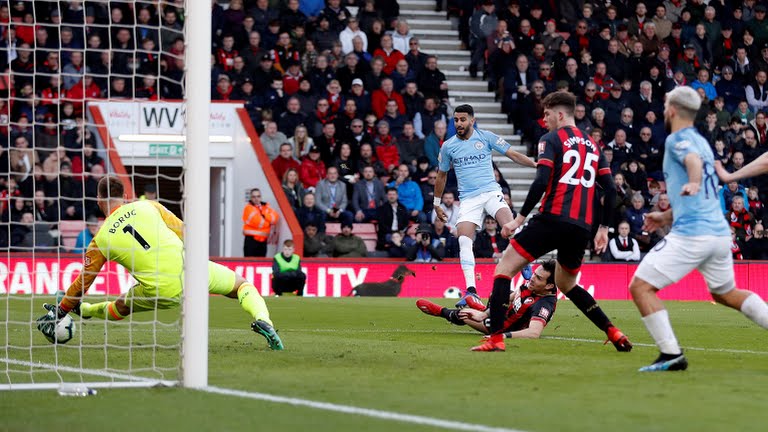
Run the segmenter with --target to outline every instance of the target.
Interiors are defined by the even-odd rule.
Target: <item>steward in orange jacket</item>
[[[244,245],[243,249],[245,257],[265,257],[267,252],[267,241],[269,237],[272,225],[276,224],[279,219],[279,214],[266,203],[261,201],[261,193],[259,189],[251,189],[250,200],[245,206],[242,217],[243,225]]]

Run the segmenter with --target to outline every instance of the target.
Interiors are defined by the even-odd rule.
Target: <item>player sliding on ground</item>
[[[446,181],[448,172],[452,167],[456,174],[461,203],[457,223],[460,263],[465,280],[466,294],[455,306],[460,307],[466,306],[466,296],[473,296],[479,301],[475,286],[475,264],[473,245],[476,230],[482,226],[485,213],[495,218],[501,226],[513,220],[512,211],[506,203],[499,185],[495,179],[492,164],[492,151],[496,150],[520,165],[536,168],[536,164],[528,157],[512,149],[509,143],[491,132],[474,128],[475,121],[473,108],[467,104],[456,107],[454,111],[454,123],[457,133],[443,144],[438,157],[439,165],[434,191],[434,207],[437,217],[444,221],[449,220],[440,204]]]
[[[53,334],[57,320],[72,312],[86,319],[97,318],[115,321],[124,319],[131,313],[178,307],[181,301],[183,277],[183,222],[158,202],[145,200],[126,203],[123,186],[119,178],[108,176],[101,179],[98,184],[98,207],[108,217],[86,250],[82,274],[69,286],[65,296],[55,305],[45,305],[50,313],[38,319],[38,329],[47,336]],[[209,261],[208,265],[209,275],[208,292],[239,300],[243,309],[253,317],[252,330],[266,338],[270,348],[274,350],[283,350],[283,344],[273,327],[266,304],[255,287],[249,282],[226,267]],[[105,263],[111,260],[125,267],[138,283],[115,300],[93,304],[82,302],[83,296],[88,290]]]
[[[643,322],[659,348],[660,355],[653,363],[639,369],[644,372],[685,370],[688,364],[672,329],[668,314],[657,294],[659,290],[678,281],[696,268],[701,273],[714,300],[739,311],[763,328],[768,328],[768,307],[758,294],[736,288],[729,225],[723,216],[718,197],[714,155],[707,141],[694,129],[694,121],[702,101],[691,87],[679,87],[667,94],[664,112],[665,125],[671,133],[666,139],[663,166],[672,209],[665,212],[653,212],[646,215],[643,230],[651,232],[671,224],[671,231],[641,262],[630,285],[631,294],[642,316]],[[759,173],[754,164],[759,163],[759,159],[735,174],[729,174],[720,167],[719,174],[723,180],[728,182]]]
[[[555,312],[557,299],[557,291],[554,280],[555,268],[555,260],[549,260],[542,263],[534,272],[530,280],[513,292],[509,299],[509,306],[504,324],[503,334],[504,338],[521,338],[536,339],[540,337],[544,328],[552,318]],[[490,334],[489,310],[473,297],[468,297],[467,302],[469,307],[458,309],[451,309],[443,307],[424,299],[419,299],[415,305],[426,314],[444,318],[454,325],[467,325],[484,334]]]
[[[490,304],[490,339],[484,344],[474,347],[472,351],[505,351],[503,330],[511,287],[511,278],[534,260],[557,248],[557,263],[555,271],[556,285],[598,328],[605,332],[618,351],[630,351],[632,346],[626,336],[614,326],[590,294],[576,282],[585,250],[591,237],[596,188],[598,183],[605,191],[601,224],[594,239],[596,253],[604,253],[608,241],[607,234],[613,211],[616,192],[608,163],[586,133],[575,126],[574,112],[577,98],[568,92],[560,91],[549,94],[543,101],[545,121],[550,132],[540,138],[537,174],[518,217],[503,226],[501,235],[510,236],[521,226],[543,194],[539,212],[510,242],[495,270],[494,282]]]

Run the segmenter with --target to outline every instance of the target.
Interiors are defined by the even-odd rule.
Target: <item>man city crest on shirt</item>
[[[478,142],[475,143],[474,146],[477,150],[481,150],[484,146],[484,144],[483,143],[478,141]]]

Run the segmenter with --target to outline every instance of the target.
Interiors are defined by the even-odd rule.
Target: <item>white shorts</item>
[[[459,213],[457,223],[466,222],[472,222],[479,228],[483,227],[484,213],[495,217],[497,212],[502,208],[509,208],[504,199],[502,192],[498,192],[486,192],[470,198],[465,199],[460,201]]]
[[[656,245],[644,258],[636,271],[635,276],[660,289],[679,281],[694,269],[698,269],[706,281],[709,291],[714,294],[724,294],[735,288],[735,278],[731,248],[731,237],[719,236],[705,236],[687,237],[674,234],[669,234]]]

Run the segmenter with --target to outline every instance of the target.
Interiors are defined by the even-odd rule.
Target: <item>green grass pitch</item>
[[[737,312],[707,303],[667,302],[673,325],[691,363],[688,372],[641,374],[635,371],[655,358],[656,352],[634,306],[628,302],[601,302],[611,319],[638,345],[631,353],[617,353],[612,346],[596,342],[604,336],[567,301],[562,301],[542,340],[510,340],[504,353],[472,353],[468,349],[479,341],[479,334],[424,314],[414,307],[415,299],[317,298],[280,297],[266,300],[287,349],[272,353],[263,339],[249,330],[249,319],[234,300],[211,297],[209,361],[209,383],[215,386],[525,431],[694,431],[761,430],[768,419],[765,394],[768,387],[768,335]],[[75,431],[199,430],[204,431],[424,431],[436,428],[353,415],[173,388],[159,389],[106,389],[88,398],[62,398],[54,390],[0,392],[0,431],[70,430]],[[73,348],[81,341],[95,347],[82,350],[67,347],[59,353],[59,363],[76,364],[81,352],[85,363],[96,369],[125,369],[129,364],[141,374],[153,376],[140,368],[152,366],[175,368],[178,337],[175,325],[163,326],[154,334],[148,324],[117,325],[90,321],[79,327]],[[48,362],[53,361],[52,349],[31,324],[5,324],[6,320],[23,322],[44,309],[23,298],[0,300],[0,336],[6,344],[1,357]],[[30,374],[6,373],[6,366],[0,362],[0,383],[29,382]],[[159,313],[160,322],[173,323],[179,313],[166,311]],[[137,348],[131,353],[122,349],[130,336]],[[152,320],[152,314],[136,315],[137,319]],[[34,379],[56,379],[37,372]],[[439,304],[450,305],[454,301],[439,299]],[[155,342],[169,347],[151,348]],[[36,348],[28,349],[31,337]]]

